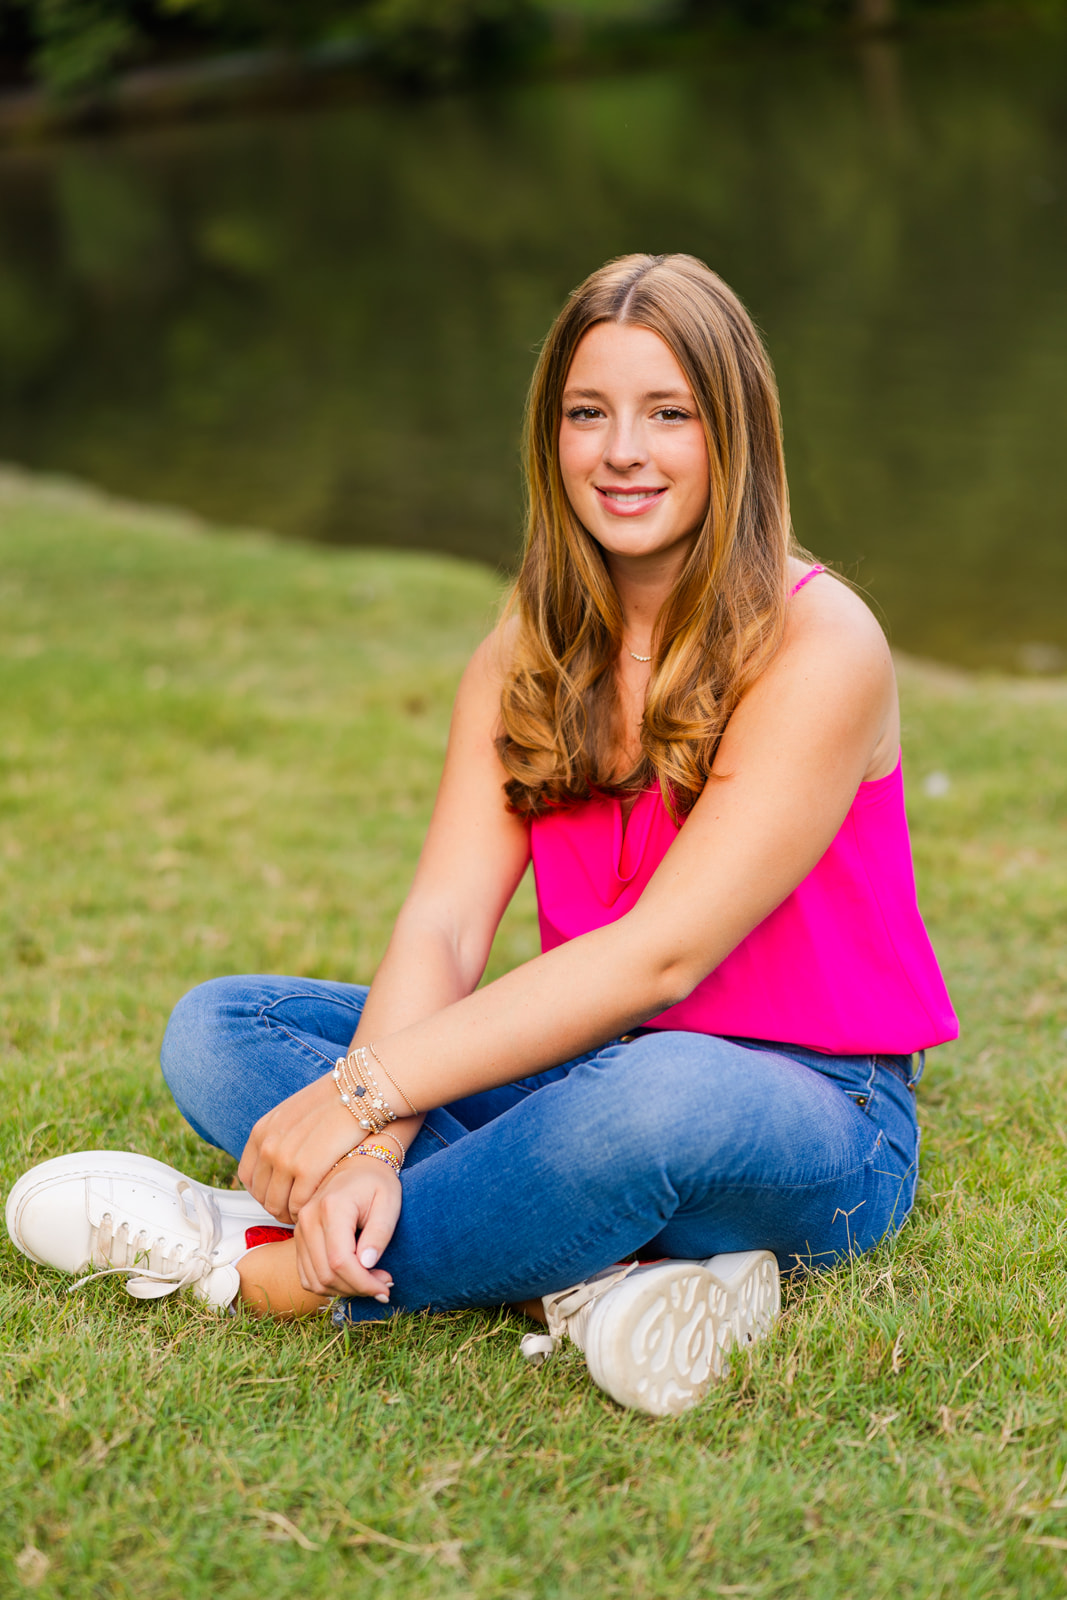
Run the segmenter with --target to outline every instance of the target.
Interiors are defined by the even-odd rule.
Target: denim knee
[[[221,978],[206,981],[186,993],[173,1009],[163,1036],[160,1054],[162,1074],[176,1101],[184,1113],[186,1097],[204,1077],[205,1068],[212,1055],[212,1041],[217,1040],[226,991],[236,987],[234,979]]]
[[[647,1034],[606,1049],[591,1064],[602,1092],[602,1114],[612,1130],[612,1140],[631,1138],[636,1149],[654,1147],[672,1151],[685,1164],[689,1155],[704,1164],[709,1152],[709,1121],[713,1121],[722,1143],[732,1144],[735,1124],[750,1121],[753,1110],[753,1087],[738,1069],[738,1047],[727,1041],[703,1034],[667,1031]]]
[[[552,1120],[553,1137],[540,1154],[541,1165],[566,1183],[572,1171],[580,1173],[584,1184],[603,1192],[605,1205],[611,1205],[634,1183],[650,1185],[669,1209],[693,1188],[702,1189],[716,1162],[716,1146],[731,1144],[731,1115],[714,1088],[719,1077],[713,1059],[720,1041],[701,1035],[663,1033],[609,1046],[572,1069],[561,1084],[547,1086],[534,1097],[540,1106],[559,1095],[560,1115]]]
[[[219,1007],[213,993],[226,980],[210,980],[189,991],[176,1005],[167,1023],[160,1049],[160,1064],[163,1077],[181,1114],[202,1139],[217,1146],[220,1142],[208,1128],[208,1092],[211,1080],[209,1040],[213,1032],[212,1019],[217,1019]]]
[[[705,1187],[712,1172],[721,1181],[760,1185],[819,1184],[868,1160],[877,1146],[880,1131],[821,1073],[777,1054],[747,1048],[732,1040],[678,1031],[644,1035],[606,1050],[577,1075],[589,1074],[599,1082],[582,1109],[592,1132],[617,1161],[653,1162],[670,1180],[682,1203]]]

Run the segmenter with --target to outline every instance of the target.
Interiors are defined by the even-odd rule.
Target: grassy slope
[[[528,1597],[705,1595],[980,1596],[1061,1594],[1067,1542],[1064,1217],[1067,768],[1067,692],[904,671],[906,746],[921,895],[965,1024],[964,1040],[933,1060],[921,1095],[927,1158],[917,1213],[896,1246],[794,1293],[778,1333],[699,1410],[671,1423],[619,1411],[590,1385],[574,1350],[536,1374],[522,1365],[509,1319],[472,1313],[367,1330],[347,1344],[322,1324],[295,1330],[215,1322],[187,1302],[135,1305],[113,1281],[68,1298],[60,1281],[0,1246],[0,1591],[69,1597],[326,1595]],[[1,1187],[32,1161],[79,1146],[139,1146],[219,1182],[232,1168],[182,1127],[155,1071],[157,1043],[171,1003],[189,985],[219,971],[283,970],[357,978],[373,971],[428,815],[455,676],[497,602],[490,575],[448,560],[298,549],[240,535],[208,540],[173,521],[9,479],[0,480],[0,883]],[[526,891],[500,935],[496,969],[534,951],[535,927]],[[927,799],[917,779],[934,768],[950,775],[948,796]]]

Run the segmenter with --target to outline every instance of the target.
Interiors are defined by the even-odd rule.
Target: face
[[[680,569],[693,546],[706,515],[710,493],[708,455],[703,427],[685,376],[667,344],[650,329],[603,322],[588,330],[578,345],[565,385],[559,442],[562,477],[571,504],[580,521],[612,560],[648,562]]]

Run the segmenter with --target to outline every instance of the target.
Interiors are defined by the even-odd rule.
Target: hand
[[[302,1207],[295,1232],[298,1272],[302,1286],[312,1294],[370,1296],[387,1303],[392,1282],[389,1272],[375,1265],[392,1236],[401,1209],[402,1189],[398,1176],[385,1164],[372,1158],[357,1157],[343,1163]]]
[[[262,1205],[283,1224],[296,1223],[301,1210],[335,1163],[367,1136],[342,1103],[329,1073],[278,1104],[255,1123],[241,1158],[237,1174],[244,1185]]]

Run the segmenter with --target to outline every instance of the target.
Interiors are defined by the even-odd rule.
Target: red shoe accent
[[[271,1243],[289,1241],[293,1236],[293,1229],[281,1226],[257,1225],[245,1229],[246,1250],[250,1250],[259,1246]]]

